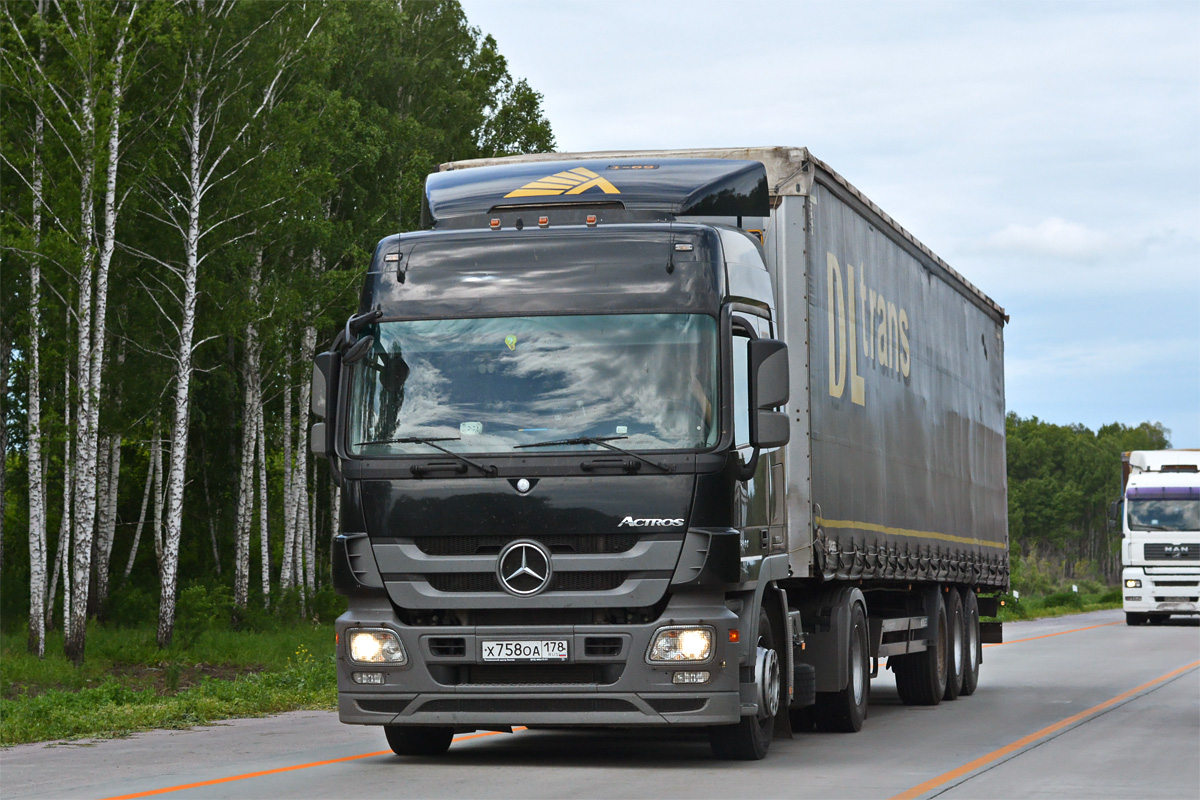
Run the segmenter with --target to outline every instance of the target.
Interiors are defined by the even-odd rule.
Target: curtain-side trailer
[[[885,658],[905,704],[933,704],[975,692],[985,640],[999,636],[994,595],[1008,586],[1002,310],[806,148],[767,148],[537,155],[447,164],[426,180],[424,231],[387,237],[376,248],[356,313],[315,365],[313,451],[328,456],[341,489],[340,530],[332,548],[335,584],[350,606],[337,623],[339,712],[343,722],[382,725],[395,753],[444,752],[456,731],[531,726],[703,726],[719,758],[762,759],[772,738],[800,728],[856,732],[867,714],[870,683]]]

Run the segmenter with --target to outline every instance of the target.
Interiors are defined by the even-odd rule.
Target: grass
[[[62,654],[61,635],[48,636],[45,658],[40,660],[26,652],[24,632],[3,635],[0,654],[0,745],[74,738],[110,738],[155,728],[182,728],[235,717],[257,716],[299,709],[331,709],[337,707],[332,625],[296,625],[265,632],[209,630],[194,638],[190,646],[160,650],[154,644],[154,627],[127,629],[89,625],[86,664],[77,670]]]
[[[1085,612],[1117,608],[1121,608],[1123,603],[1121,587],[1111,587],[1098,592],[1085,592],[1061,591],[1042,596],[1023,596],[1017,601],[1009,594],[1003,596],[1005,603],[1000,610],[999,621],[1004,622],[1063,616]]]

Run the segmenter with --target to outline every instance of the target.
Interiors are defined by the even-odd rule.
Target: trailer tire
[[[963,604],[965,629],[967,635],[965,668],[963,672],[963,685],[959,696],[968,696],[973,694],[977,689],[982,659],[980,627],[978,600],[974,591],[967,587],[962,587],[961,592]]]
[[[839,692],[818,692],[814,713],[817,729],[821,731],[850,733],[860,731],[867,715],[870,685],[869,645],[866,614],[861,604],[855,602],[851,609],[848,652],[848,675],[847,686]]]
[[[444,754],[448,749],[453,739],[454,729],[450,727],[432,727],[385,725],[384,730],[389,746],[395,754],[403,756],[435,756]]]
[[[896,676],[896,685],[901,701],[908,705],[938,705],[945,693],[948,669],[947,626],[946,611],[939,587],[934,587],[925,593],[924,613],[928,618],[932,636],[926,651],[888,659]]]
[[[1148,615],[1142,613],[1126,612],[1126,624],[1130,626],[1138,626],[1144,624],[1148,619]]]
[[[967,638],[965,626],[965,616],[960,595],[955,587],[950,587],[942,596],[946,604],[948,643],[947,662],[947,681],[943,699],[949,701],[956,700],[961,693],[964,681],[964,673],[966,666],[966,654]]]
[[[742,717],[736,724],[709,727],[709,739],[714,756],[723,760],[760,760],[765,757],[774,734],[775,716],[782,704],[782,683],[778,667],[780,662],[775,644],[776,638],[765,609],[760,607],[758,626],[759,632],[756,665],[767,659],[773,660],[775,667],[773,676],[767,676],[766,690],[769,694],[773,693],[774,713],[764,713],[760,697],[759,713]]]

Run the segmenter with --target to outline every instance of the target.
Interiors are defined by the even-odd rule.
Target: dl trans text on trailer
[[[342,722],[383,726],[391,748],[400,755],[444,753],[457,730],[509,730],[513,725],[706,728],[717,758],[761,760],[773,739],[800,729],[859,731],[884,658],[905,704],[931,705],[976,691],[984,641],[999,640],[995,595],[1008,587],[1002,309],[804,148],[775,148],[536,155],[446,164],[426,179],[425,230],[386,238],[376,247],[356,312],[314,368],[312,450],[328,457],[341,490],[340,526],[333,547],[334,581],[350,608],[337,622],[339,714]]]

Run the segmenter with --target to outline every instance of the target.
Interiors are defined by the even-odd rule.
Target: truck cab
[[[1128,625],[1161,624],[1172,615],[1200,615],[1200,450],[1167,450],[1163,451],[1132,451],[1122,456],[1125,485],[1122,500],[1114,505],[1121,522],[1124,539],[1121,549],[1122,561],[1123,604]]]

